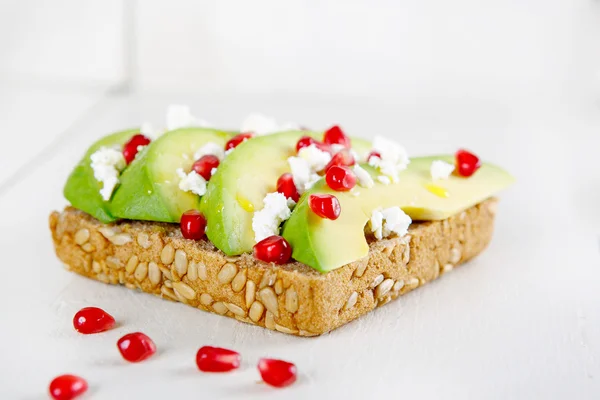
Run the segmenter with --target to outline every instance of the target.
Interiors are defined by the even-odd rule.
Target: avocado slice
[[[214,245],[228,255],[237,255],[251,251],[255,243],[252,222],[254,212],[262,209],[265,195],[276,190],[277,179],[284,173],[289,172],[288,157],[296,155],[295,145],[302,136],[310,136],[318,140],[323,138],[323,132],[297,131],[287,131],[253,138],[242,143],[221,163],[217,171],[210,181],[206,195],[202,198],[201,210],[207,218],[207,235]],[[352,146],[361,159],[365,158],[371,148],[370,143],[364,140],[352,138]]]
[[[103,147],[121,147],[127,142],[136,134],[139,133],[139,129],[131,129],[109,135],[95,142],[87,151],[84,156],[71,173],[67,181],[63,191],[65,198],[70,202],[72,206],[89,214],[104,223],[109,223],[117,220],[111,213],[109,207],[109,202],[104,201],[100,193],[101,184],[95,179],[90,160],[91,155]]]
[[[330,189],[322,180],[304,194],[283,227],[282,235],[293,247],[293,258],[321,272],[327,272],[366,256],[369,248],[364,233],[364,229],[374,209],[398,206],[414,220],[442,220],[458,213],[492,196],[512,183],[515,179],[504,170],[491,164],[484,163],[472,177],[464,178],[452,175],[446,180],[431,181],[430,167],[433,160],[442,160],[454,164],[454,156],[432,156],[426,157],[412,158],[408,168],[400,173],[400,180],[396,183],[386,185],[377,181],[378,171],[367,165],[362,166],[374,177],[375,185],[369,189],[357,186],[350,192],[337,192]],[[312,212],[308,204],[308,197],[312,194],[325,194],[334,194],[339,200],[341,207],[341,214],[337,220],[322,219]]]
[[[192,209],[199,209],[200,203],[200,197],[190,192],[184,192],[179,187],[180,178],[177,173],[177,169],[182,168],[185,172],[189,172],[194,161],[194,153],[205,144],[212,142],[223,147],[232,134],[218,130],[202,128],[182,128],[165,133],[146,147],[122,174],[120,178],[121,183],[114,195],[110,204],[110,212],[116,217],[125,219],[178,223],[183,212]]]

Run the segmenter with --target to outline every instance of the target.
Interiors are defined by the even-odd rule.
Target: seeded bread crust
[[[193,241],[182,238],[178,225],[159,223],[126,221],[105,225],[85,213],[70,207],[61,212],[52,212],[49,221],[57,256],[73,272],[105,283],[120,284],[165,298],[281,332],[302,336],[316,336],[330,331],[436,278],[480,253],[491,240],[497,201],[489,199],[457,215],[442,221],[412,223],[407,236],[370,242],[369,255],[362,259],[325,274],[320,273],[305,265],[295,262],[280,266],[261,262],[246,254],[239,257],[227,257],[207,241]]]

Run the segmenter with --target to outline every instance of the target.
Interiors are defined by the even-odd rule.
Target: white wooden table
[[[505,101],[428,98],[402,102],[366,99],[155,94],[104,98],[97,93],[81,96],[62,93],[43,94],[31,114],[5,111],[33,93],[21,91],[1,96],[0,127],[2,138],[11,147],[1,146],[0,192],[2,265],[5,279],[0,295],[0,399],[46,399],[49,380],[67,371],[87,378],[91,388],[85,399],[193,399],[311,398],[498,399],[600,399],[600,169],[597,162],[600,149],[600,109],[585,99],[516,101],[507,94]],[[337,121],[357,135],[387,134],[404,143],[411,154],[450,152],[463,145],[514,172],[519,182],[503,194],[494,241],[488,250],[474,261],[336,331],[318,338],[298,338],[276,333],[143,294],[81,278],[64,270],[54,255],[47,224],[49,211],[65,206],[61,188],[68,174],[89,143],[103,134],[137,124],[142,120],[161,121],[165,105],[173,102],[188,103],[207,120],[235,128],[247,112],[258,111],[318,128]],[[215,376],[198,372],[193,357],[201,345],[215,345],[239,350],[244,358],[242,370]],[[301,374],[297,384],[279,391],[260,383],[254,364],[261,355],[295,361]],[[160,351],[152,359],[138,365],[125,363],[117,352],[116,341],[122,334],[139,330],[154,338]],[[71,321],[76,310],[90,305],[103,307],[120,321],[117,329],[88,337],[74,332]]]

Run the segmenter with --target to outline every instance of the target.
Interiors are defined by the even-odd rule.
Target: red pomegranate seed
[[[197,210],[188,210],[182,214],[180,222],[180,226],[183,237],[187,239],[195,240],[199,240],[203,238],[205,233],[206,224],[207,222],[205,217]]]
[[[241,359],[240,354],[234,351],[222,348],[207,346],[203,346],[198,351],[196,357],[196,362],[199,370],[206,372],[227,372],[239,368]]]
[[[141,134],[136,134],[124,145],[122,153],[125,159],[127,165],[129,165],[135,158],[138,152],[138,146],[144,146],[148,145],[152,140]]]
[[[115,323],[115,319],[109,314],[100,308],[94,307],[86,307],[76,313],[73,319],[73,324],[76,331],[85,334],[91,334],[106,331],[114,327]]]
[[[130,362],[140,362],[145,360],[151,356],[156,352],[156,345],[148,336],[140,332],[136,332],[125,335],[118,340],[117,345],[120,352],[124,359]]]
[[[331,166],[327,172],[325,178],[328,185],[332,189],[338,191],[348,191],[352,189],[356,184],[356,176],[349,168],[341,166]]]
[[[218,167],[220,163],[219,158],[214,155],[204,155],[193,164],[192,169],[197,173],[203,177],[207,181],[211,179],[213,169]]]
[[[351,166],[355,164],[355,160],[351,153],[347,150],[342,150],[335,154],[325,168],[326,173],[332,166]]]
[[[272,386],[280,388],[288,386],[294,383],[297,378],[297,372],[296,367],[294,364],[281,360],[261,358],[258,363],[258,369],[264,382]]]
[[[322,195],[310,195],[309,200],[309,205],[312,211],[320,217],[325,218],[332,220],[336,220],[339,216],[341,212],[341,208],[340,204],[338,200],[335,196],[328,194]]]
[[[281,236],[273,235],[262,240],[255,245],[253,253],[255,258],[265,262],[272,262],[276,264],[284,264],[290,260],[292,252],[292,249],[289,243]]]
[[[298,202],[300,196],[294,183],[292,173],[285,173],[279,177],[277,183],[277,192],[282,193],[287,198],[291,198],[293,201]]]
[[[381,158],[381,154],[379,152],[375,151],[371,151],[368,155],[367,157],[367,161],[368,163],[371,157],[376,157]]]
[[[87,391],[88,387],[87,381],[80,377],[73,375],[67,374],[59,376],[52,380],[49,386],[49,391],[52,398],[56,400],[69,400],[74,399]]]
[[[473,175],[480,167],[480,161],[478,157],[472,153],[463,149],[459,149],[456,154],[456,170],[459,175],[465,177],[469,177]]]
[[[255,134],[250,132],[248,133],[241,133],[235,136],[228,141],[225,146],[225,150],[229,150],[234,148],[236,147],[243,142],[255,136]]]
[[[313,138],[309,136],[304,136],[297,142],[296,147],[296,151],[299,152],[302,148],[307,147],[311,146],[309,145],[314,145],[321,150],[327,152],[331,154],[332,152],[331,147],[327,144],[320,142]]]
[[[339,126],[335,125],[327,130],[324,134],[323,142],[330,145],[335,144],[339,144],[349,148],[351,147],[351,140],[342,130]]]

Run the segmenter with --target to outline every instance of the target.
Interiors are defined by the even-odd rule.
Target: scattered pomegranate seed
[[[196,357],[196,362],[199,369],[204,372],[227,372],[239,368],[241,359],[240,354],[234,351],[222,348],[207,346],[203,346],[198,351]]]
[[[341,212],[341,207],[339,201],[335,196],[328,194],[324,194],[322,195],[310,195],[309,200],[309,205],[312,211],[320,217],[325,218],[332,220],[336,220],[339,216]]]
[[[254,137],[256,135],[253,133],[250,132],[246,133],[241,133],[235,136],[228,141],[225,146],[225,150],[229,150],[234,148],[236,147],[243,142],[249,139]]]
[[[339,126],[335,125],[327,130],[324,134],[323,142],[330,145],[333,144],[339,144],[349,148],[351,147],[351,140],[343,131]]]
[[[325,168],[326,173],[332,166],[351,166],[355,164],[355,160],[351,153],[347,150],[342,150],[335,154]]]
[[[204,155],[193,164],[192,169],[206,180],[208,181],[211,178],[213,169],[218,167],[220,163],[219,158],[214,155]]]
[[[52,398],[56,400],[70,400],[75,398],[87,391],[88,387],[87,381],[80,377],[73,375],[67,374],[59,376],[52,380],[49,386],[49,391]]]
[[[299,152],[301,148],[308,147],[311,145],[319,142],[313,138],[309,136],[302,136],[298,141],[296,145],[296,151]]]
[[[141,134],[136,134],[124,145],[122,153],[125,159],[127,165],[129,165],[135,158],[138,152],[138,146],[144,146],[148,145],[152,140]]]
[[[276,264],[284,264],[290,260],[292,252],[292,249],[289,243],[281,236],[273,235],[262,240],[254,246],[254,257],[265,262],[272,262]]]
[[[85,334],[91,334],[106,331],[114,327],[115,323],[115,319],[108,313],[101,309],[96,307],[86,307],[76,313],[73,319],[73,325],[76,331]]]
[[[264,382],[272,386],[280,388],[288,386],[294,383],[297,378],[297,372],[296,367],[294,364],[281,360],[261,358],[258,363],[258,369]]]
[[[287,198],[291,198],[293,201],[298,202],[300,196],[294,183],[292,173],[285,173],[279,177],[277,183],[277,192],[282,193]]]
[[[381,158],[381,154],[379,152],[375,151],[371,151],[368,155],[367,157],[367,161],[368,163],[371,157],[376,157]]]
[[[325,178],[328,185],[331,189],[338,191],[348,191],[352,189],[356,184],[356,176],[349,168],[335,165],[330,168],[327,172]]]
[[[156,345],[148,336],[140,332],[136,332],[125,335],[118,340],[117,345],[120,352],[124,359],[130,362],[140,362],[145,360],[151,356],[156,352]]]
[[[321,150],[327,152],[331,154],[332,152],[331,147],[327,144],[320,142],[313,138],[309,136],[304,136],[297,142],[296,147],[296,151],[299,152],[302,148],[307,147],[311,146],[309,145],[314,145]]]
[[[180,222],[180,226],[183,237],[187,239],[195,240],[199,240],[203,238],[205,233],[205,230],[207,222],[205,217],[197,210],[188,210],[182,214]]]
[[[472,153],[463,149],[459,149],[456,154],[456,170],[459,175],[465,177],[469,177],[473,175],[480,167],[480,161],[478,157]]]

